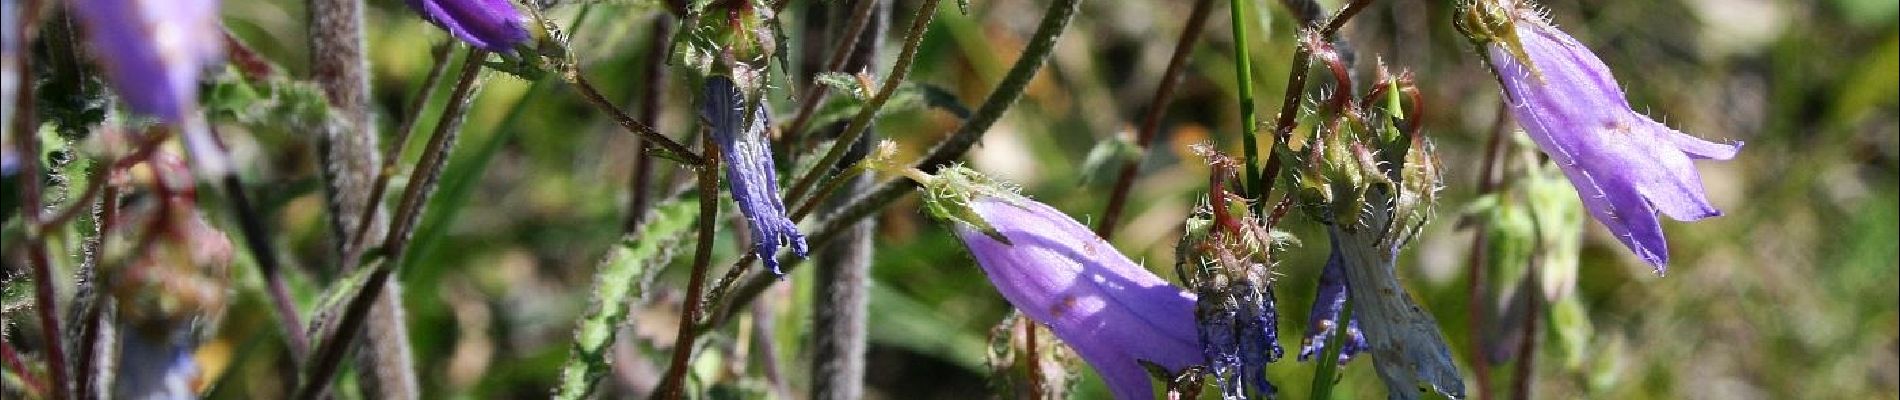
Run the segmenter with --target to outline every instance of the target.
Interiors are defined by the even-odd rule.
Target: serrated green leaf
[[[599,381],[608,371],[607,350],[615,340],[618,326],[628,318],[629,301],[643,297],[654,273],[672,258],[676,249],[690,235],[697,220],[697,199],[676,199],[656,206],[646,223],[628,235],[603,258],[596,274],[592,304],[577,328],[569,359],[562,369],[561,382],[555,399],[583,399],[592,397]]]

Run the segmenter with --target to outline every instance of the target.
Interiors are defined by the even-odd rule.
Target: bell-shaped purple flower
[[[1329,339],[1340,331],[1340,315],[1348,297],[1348,286],[1342,253],[1339,245],[1335,243],[1321,274],[1298,359],[1303,362],[1322,354]],[[1343,364],[1359,353],[1371,349],[1360,329],[1357,317],[1352,317],[1346,322],[1345,331],[1346,336],[1342,340],[1337,362]]]
[[[219,1],[212,0],[74,0],[70,7],[79,17],[85,27],[92,53],[101,60],[108,80],[129,109],[138,113],[150,115],[169,123],[184,123],[196,107],[199,79],[204,69],[222,60],[224,39],[219,20]]]
[[[1153,397],[1153,387],[1143,361],[1176,372],[1204,361],[1195,325],[1195,297],[1133,262],[1082,224],[1049,206],[988,184],[979,174],[960,167],[946,167],[935,177],[919,177],[926,187],[928,207],[936,216],[953,222],[955,232],[1003,297],[1033,320],[1046,325],[1098,373],[1118,399],[1147,399]]]
[[[495,53],[511,53],[515,46],[526,43],[531,37],[525,26],[525,17],[509,0],[405,0],[406,4],[426,20],[448,31],[457,38],[475,47]]]
[[[730,78],[723,76],[711,76],[705,82],[702,115],[710,124],[710,131],[725,161],[730,193],[747,220],[752,236],[754,254],[775,274],[781,273],[775,254],[780,247],[789,244],[795,254],[804,258],[808,253],[806,241],[794,222],[790,220],[785,206],[779,194],[775,164],[769,141],[765,138],[765,129],[771,122],[763,105],[752,106],[749,119],[744,95]]]
[[[1742,143],[1724,144],[1706,141],[1675,130],[1633,110],[1608,67],[1580,42],[1560,31],[1534,10],[1496,5],[1480,5],[1460,27],[1480,45],[1501,80],[1513,114],[1536,144],[1562,168],[1591,214],[1639,257],[1664,273],[1669,256],[1657,212],[1680,221],[1692,221],[1722,215],[1707,199],[1692,159],[1731,159],[1740,149]]]

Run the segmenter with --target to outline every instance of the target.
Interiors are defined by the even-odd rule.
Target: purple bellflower
[[[1098,373],[1118,399],[1152,399],[1153,386],[1144,363],[1177,372],[1202,363],[1203,357],[1195,320],[1195,297],[1131,261],[1085,226],[1053,208],[996,185],[974,171],[954,166],[941,169],[936,176],[915,176],[926,188],[926,207],[939,218],[952,222],[953,229],[1001,295],[1033,320],[1046,325]]]
[[[770,125],[769,116],[762,104],[750,106],[753,111],[748,118],[746,97],[729,77],[716,75],[706,78],[702,115],[710,124],[710,130],[727,166],[727,177],[730,193],[746,218],[752,234],[753,251],[774,274],[782,274],[775,256],[780,247],[789,244],[795,254],[804,258],[808,253],[806,241],[794,222],[789,219],[787,210],[779,194],[775,165],[770,143],[765,136],[766,127]]]
[[[131,111],[156,117],[164,122],[178,126],[183,133],[181,137],[197,172],[205,176],[218,176],[230,172],[229,161],[196,107],[200,77],[205,69],[220,62],[224,54],[224,38],[219,19],[219,2],[214,0],[75,0],[70,4],[86,28],[91,50],[103,64],[108,82]]]
[[[1519,5],[1484,2],[1465,6],[1457,26],[1477,45],[1499,77],[1514,116],[1537,145],[1564,171],[1593,217],[1611,231],[1625,245],[1660,273],[1665,271],[1669,256],[1657,212],[1680,221],[1692,221],[1722,215],[1707,199],[1692,159],[1730,160],[1740,150],[1741,143],[1726,144],[1710,142],[1682,133],[1633,110],[1608,67],[1585,46],[1556,28],[1539,12]]]
[[[426,20],[449,32],[455,37],[473,46],[490,52],[507,54],[512,52],[515,46],[527,43],[531,36],[525,25],[526,18],[509,0],[405,0],[406,4]]]
[[[102,61],[108,80],[129,109],[158,118],[169,123],[184,123],[194,113],[200,76],[204,70],[222,59],[224,38],[219,21],[219,2],[215,0],[75,0],[72,8],[84,23],[92,51]]]
[[[1333,335],[1338,333],[1340,315],[1347,299],[1348,285],[1345,275],[1343,255],[1338,244],[1334,243],[1333,248],[1320,276],[1313,305],[1309,313],[1308,324],[1298,358],[1302,362],[1323,354],[1327,342]],[[1348,320],[1344,331],[1347,336],[1343,338],[1337,362],[1343,364],[1359,353],[1369,350],[1370,346],[1359,326],[1358,318],[1354,316]]]

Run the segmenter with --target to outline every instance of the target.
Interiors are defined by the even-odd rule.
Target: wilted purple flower
[[[1722,215],[1708,202],[1692,159],[1731,159],[1742,145],[1709,142],[1674,130],[1632,109],[1607,66],[1578,41],[1555,28],[1537,11],[1488,3],[1469,10],[1460,27],[1481,46],[1501,80],[1513,114],[1536,144],[1558,164],[1573,184],[1593,217],[1613,232],[1631,251],[1663,273],[1669,256],[1657,212],[1682,222]]]
[[[1118,399],[1147,399],[1154,396],[1149,374],[1141,363],[1146,362],[1174,372],[1202,363],[1201,348],[1195,328],[1195,297],[1131,261],[1091,230],[1055,209],[1003,189],[988,186],[958,187],[957,182],[981,181],[981,176],[961,167],[947,167],[934,177],[925,177],[930,209],[940,217],[955,222],[953,229],[1002,296],[1029,317],[1044,324],[1096,370]]]
[[[511,53],[514,47],[527,42],[531,36],[524,26],[524,18],[521,12],[507,0],[405,0],[406,4],[426,20],[448,31],[457,38],[475,47],[495,53]]]
[[[1322,271],[1308,320],[1308,324],[1298,359],[1303,362],[1323,353],[1328,340],[1339,331],[1339,316],[1347,300],[1348,292],[1348,284],[1344,267],[1344,260],[1338,244],[1334,243],[1330,256]],[[1345,331],[1347,336],[1343,339],[1337,362],[1343,364],[1359,353],[1371,349],[1359,327],[1358,319],[1355,315],[1348,320]]]
[[[1266,365],[1281,358],[1284,352],[1278,343],[1277,324],[1277,310],[1270,287],[1234,281],[1226,290],[1198,290],[1197,295],[1199,310],[1198,325],[1204,358],[1215,375],[1224,399],[1247,399],[1245,387],[1251,387],[1254,394],[1271,397],[1277,390],[1265,377]]]
[[[213,0],[74,0],[71,7],[86,27],[91,50],[104,64],[107,78],[126,105],[133,111],[154,116],[169,123],[185,122],[195,107],[200,76],[207,66],[217,63],[222,58],[224,38],[218,19],[219,1]]]
[[[762,104],[752,107],[751,117],[747,118],[745,96],[729,77],[713,75],[706,80],[702,116],[712,125],[710,130],[727,166],[727,177],[730,193],[747,219],[752,235],[754,252],[774,274],[781,274],[775,255],[780,246],[790,244],[794,253],[801,257],[808,255],[807,243],[788,214],[779,193],[775,165],[770,143],[765,139],[765,130],[770,123],[768,114]]]

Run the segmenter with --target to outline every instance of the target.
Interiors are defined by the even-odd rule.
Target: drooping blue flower
[[[789,219],[787,210],[779,194],[774,158],[765,130],[770,123],[768,114],[763,105],[753,106],[749,119],[744,95],[730,78],[723,76],[711,76],[705,82],[702,115],[710,124],[710,131],[726,165],[727,179],[731,195],[746,218],[752,235],[754,253],[774,274],[781,274],[775,255],[780,247],[789,244],[795,254],[804,258],[808,253],[806,241],[794,222]]]
[[[214,0],[74,0],[71,8],[79,17],[86,29],[92,53],[101,60],[108,81],[128,108],[135,112],[152,116],[169,123],[184,123],[195,110],[200,77],[204,70],[222,59],[224,38],[218,18],[219,2]]]
[[[530,33],[526,30],[523,13],[507,0],[405,0],[407,5],[426,20],[449,32],[457,38],[475,47],[497,53],[511,53],[515,46],[526,43],[530,38]]]
[[[960,167],[946,167],[933,177],[920,177],[925,186],[927,207],[938,217],[952,222],[954,231],[1003,297],[1033,320],[1046,325],[1099,374],[1118,399],[1149,399],[1154,389],[1143,361],[1177,373],[1204,360],[1195,325],[1195,297],[1138,265],[1080,223],[1056,209],[989,184],[979,174]]]
[[[1308,322],[1298,359],[1303,362],[1322,354],[1329,339],[1339,331],[1339,318],[1348,296],[1348,286],[1343,257],[1338,244],[1334,243],[1329,257],[1320,276],[1313,305],[1309,314]],[[1371,349],[1359,326],[1358,317],[1348,319],[1345,330],[1347,336],[1342,340],[1337,362],[1343,364],[1359,353]]]
[[[1633,110],[1608,67],[1585,46],[1561,31],[1533,9],[1481,3],[1470,10],[1460,26],[1479,45],[1500,78],[1513,115],[1537,145],[1564,171],[1593,217],[1611,231],[1627,247],[1662,274],[1670,257],[1657,213],[1685,222],[1722,215],[1707,199],[1693,159],[1730,160],[1743,145],[1715,143],[1684,134]]]

